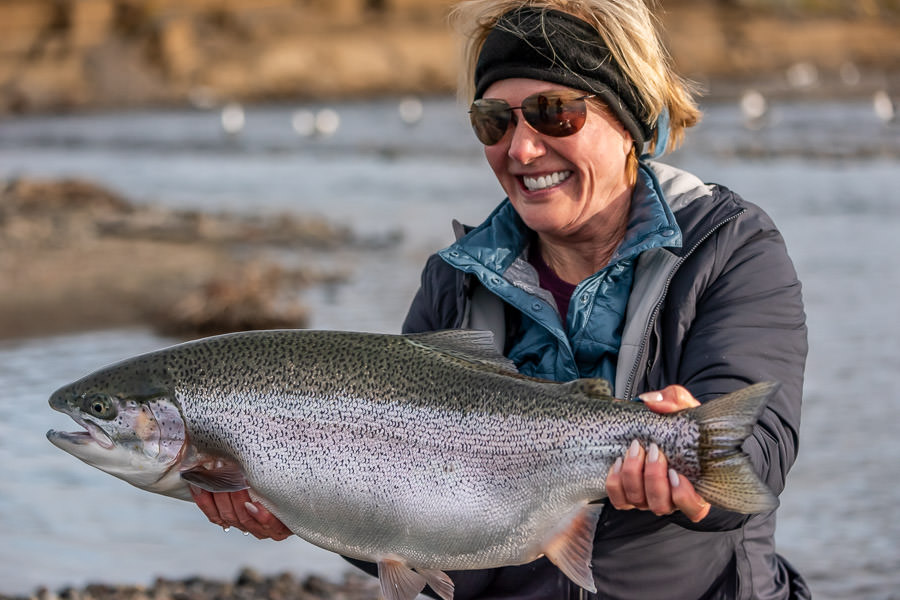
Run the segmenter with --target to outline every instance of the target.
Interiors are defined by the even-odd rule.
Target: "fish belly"
[[[549,436],[504,417],[469,419],[426,411],[410,414],[408,407],[343,402],[337,413],[325,407],[301,420],[294,413],[288,427],[281,421],[279,435],[271,436],[276,418],[254,427],[244,423],[241,438],[254,437],[271,442],[251,448],[242,459],[250,482],[262,503],[299,536],[325,549],[368,561],[397,556],[408,564],[448,569],[467,569],[527,562],[537,557],[546,538],[568,515],[594,497],[601,497],[610,460],[585,450],[587,444],[567,450],[532,447],[522,441],[545,439]]]

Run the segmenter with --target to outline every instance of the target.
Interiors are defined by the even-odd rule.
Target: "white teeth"
[[[567,179],[573,172],[567,170],[553,173],[551,174],[538,177],[523,176],[523,182],[526,188],[530,191],[534,191],[543,189],[557,185]]]

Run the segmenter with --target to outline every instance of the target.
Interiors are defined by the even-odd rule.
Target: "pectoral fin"
[[[581,587],[591,592],[596,592],[591,569],[591,563],[593,548],[593,540],[598,520],[603,508],[603,504],[588,504],[580,509],[574,516],[569,523],[565,524],[544,546],[544,553],[568,578]]]
[[[242,469],[237,463],[226,459],[215,457],[197,457],[196,461],[191,461],[193,466],[181,471],[180,475],[185,480],[205,490],[212,492],[233,492],[249,488]]]
[[[426,584],[426,577],[415,572],[399,561],[385,559],[378,562],[378,573],[383,600],[413,600],[424,588]]]

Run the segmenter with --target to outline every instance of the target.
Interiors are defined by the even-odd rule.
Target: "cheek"
[[[487,161],[497,178],[502,180],[502,177],[507,173],[506,160],[507,153],[505,144],[501,142],[492,146],[485,146],[484,153]]]
[[[158,440],[159,435],[159,431],[155,420],[150,413],[149,409],[142,407],[135,417],[133,426],[136,434],[139,438],[145,441],[153,439]]]

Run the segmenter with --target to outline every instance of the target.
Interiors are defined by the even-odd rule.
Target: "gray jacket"
[[[682,248],[659,248],[646,251],[638,259],[617,365],[616,396],[627,399],[675,383],[684,385],[702,402],[754,382],[775,380],[782,384],[744,447],[759,473],[777,495],[797,454],[803,372],[807,351],[806,330],[800,285],[780,234],[765,212],[722,187],[704,184],[693,175],[659,163],[651,164],[685,239]],[[598,592],[595,598],[686,599],[713,598],[772,599],[809,597],[803,580],[774,549],[775,513],[747,516],[716,509],[698,525],[677,514],[661,518],[645,511],[617,511],[609,505],[602,516],[595,539],[593,565]],[[432,256],[424,269],[421,285],[404,323],[404,333],[462,327],[493,330],[499,345],[512,338],[517,320],[515,313],[474,280]],[[457,598],[579,598],[578,592],[545,558],[525,566],[453,573]]]

